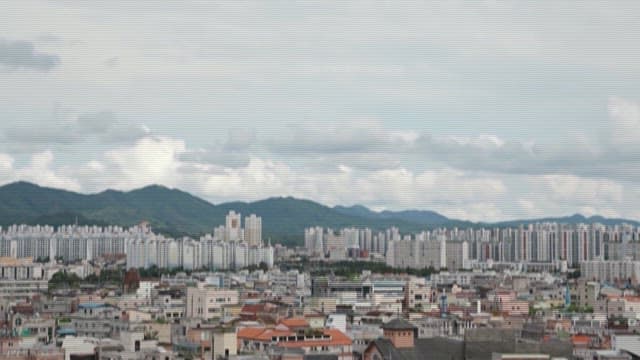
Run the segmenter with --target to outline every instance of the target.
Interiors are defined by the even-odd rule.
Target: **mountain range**
[[[5,226],[13,224],[43,224],[56,225],[77,223],[86,224],[131,226],[144,220],[149,221],[155,231],[174,236],[190,235],[195,236],[210,232],[216,226],[224,224],[226,214],[232,209],[244,216],[254,213],[263,218],[263,238],[272,238],[274,242],[290,244],[302,244],[304,228],[312,226],[339,228],[353,226],[380,230],[395,226],[404,232],[411,232],[439,226],[513,226],[543,221],[552,221],[566,223],[585,223],[598,222],[606,224],[625,223],[640,225],[637,221],[621,219],[610,219],[599,216],[585,217],[579,214],[566,217],[520,220],[495,223],[477,223],[449,218],[433,211],[421,210],[387,211],[375,212],[362,205],[329,207],[312,201],[287,197],[277,197],[251,202],[228,202],[215,205],[181,190],[154,185],[126,192],[109,190],[94,194],[83,194],[40,186],[26,182],[15,182],[0,187],[0,225]]]

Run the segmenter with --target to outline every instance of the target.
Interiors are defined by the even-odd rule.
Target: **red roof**
[[[316,346],[331,346],[348,345],[352,345],[352,341],[347,335],[336,329],[326,329],[322,332],[332,338],[329,340],[317,340],[295,341],[287,341],[278,343],[278,346],[289,348],[296,348]]]
[[[584,345],[588,345],[590,341],[590,337],[586,335],[573,335],[571,338],[572,343],[575,345],[580,344]]]
[[[291,329],[292,328],[309,327],[309,323],[303,318],[287,318],[289,319],[284,319],[279,323]]]
[[[270,341],[274,336],[278,337],[285,336],[295,336],[295,333],[289,331],[277,330],[269,328],[240,328],[237,334],[237,339],[243,339],[263,341]]]
[[[258,312],[264,311],[265,306],[263,305],[265,304],[245,304],[241,309],[241,313],[252,313],[254,314]]]
[[[277,344],[280,346],[290,348],[297,348],[315,346],[327,346],[352,345],[352,341],[347,335],[336,329],[324,329],[323,334],[330,337],[330,339],[316,339],[289,341],[282,341]],[[295,332],[279,330],[268,328],[254,328],[248,327],[239,329],[237,335],[237,339],[251,340],[265,342],[269,342],[274,337],[283,337],[296,336]]]

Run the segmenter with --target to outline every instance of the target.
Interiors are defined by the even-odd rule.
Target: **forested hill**
[[[466,221],[451,219],[432,211],[424,210],[390,211],[376,212],[359,205],[348,207],[341,206],[329,207],[312,201],[286,197],[270,198],[253,202],[229,202],[215,205],[181,190],[154,185],[126,192],[109,190],[94,194],[83,194],[40,186],[26,182],[16,182],[0,187],[0,225],[23,224],[44,224],[55,225],[76,223],[87,224],[132,226],[144,220],[151,222],[155,230],[176,236],[183,235],[197,236],[211,231],[216,226],[223,224],[227,213],[232,209],[245,216],[253,213],[263,218],[263,238],[271,238],[275,242],[302,244],[304,228],[312,226],[330,227],[336,229],[352,226],[380,229],[396,226],[404,233],[442,226],[510,226],[537,221],[554,221],[567,223],[586,222],[616,223],[625,222],[639,224],[630,220],[595,217],[588,218],[578,215],[568,217],[531,220],[518,220],[495,224],[476,224]]]

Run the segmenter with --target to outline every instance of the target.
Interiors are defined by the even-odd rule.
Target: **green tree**
[[[82,280],[79,276],[74,273],[69,273],[65,271],[60,271],[54,274],[49,282],[49,289],[78,288]]]

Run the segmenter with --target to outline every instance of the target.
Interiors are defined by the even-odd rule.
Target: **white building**
[[[252,214],[245,218],[244,239],[249,246],[262,246],[262,218],[255,215],[256,214]]]
[[[305,246],[310,256],[314,257],[324,255],[324,246],[323,237],[324,229],[321,227],[313,227],[305,229]]]
[[[222,289],[215,287],[207,286],[203,283],[199,283],[197,287],[187,287],[186,310],[185,316],[189,318],[199,318],[204,320],[208,320],[217,317],[223,316],[223,306],[228,305],[234,305],[238,304],[239,298],[239,294],[237,290]]]
[[[226,217],[225,226],[224,240],[228,242],[231,241],[243,241],[243,233],[241,225],[241,214],[234,211],[230,211]]]
[[[593,281],[614,283],[619,282],[630,282],[635,285],[639,283],[640,279],[640,261],[629,260],[615,261],[593,260],[591,261],[584,261],[580,264],[581,276],[588,281]]]

